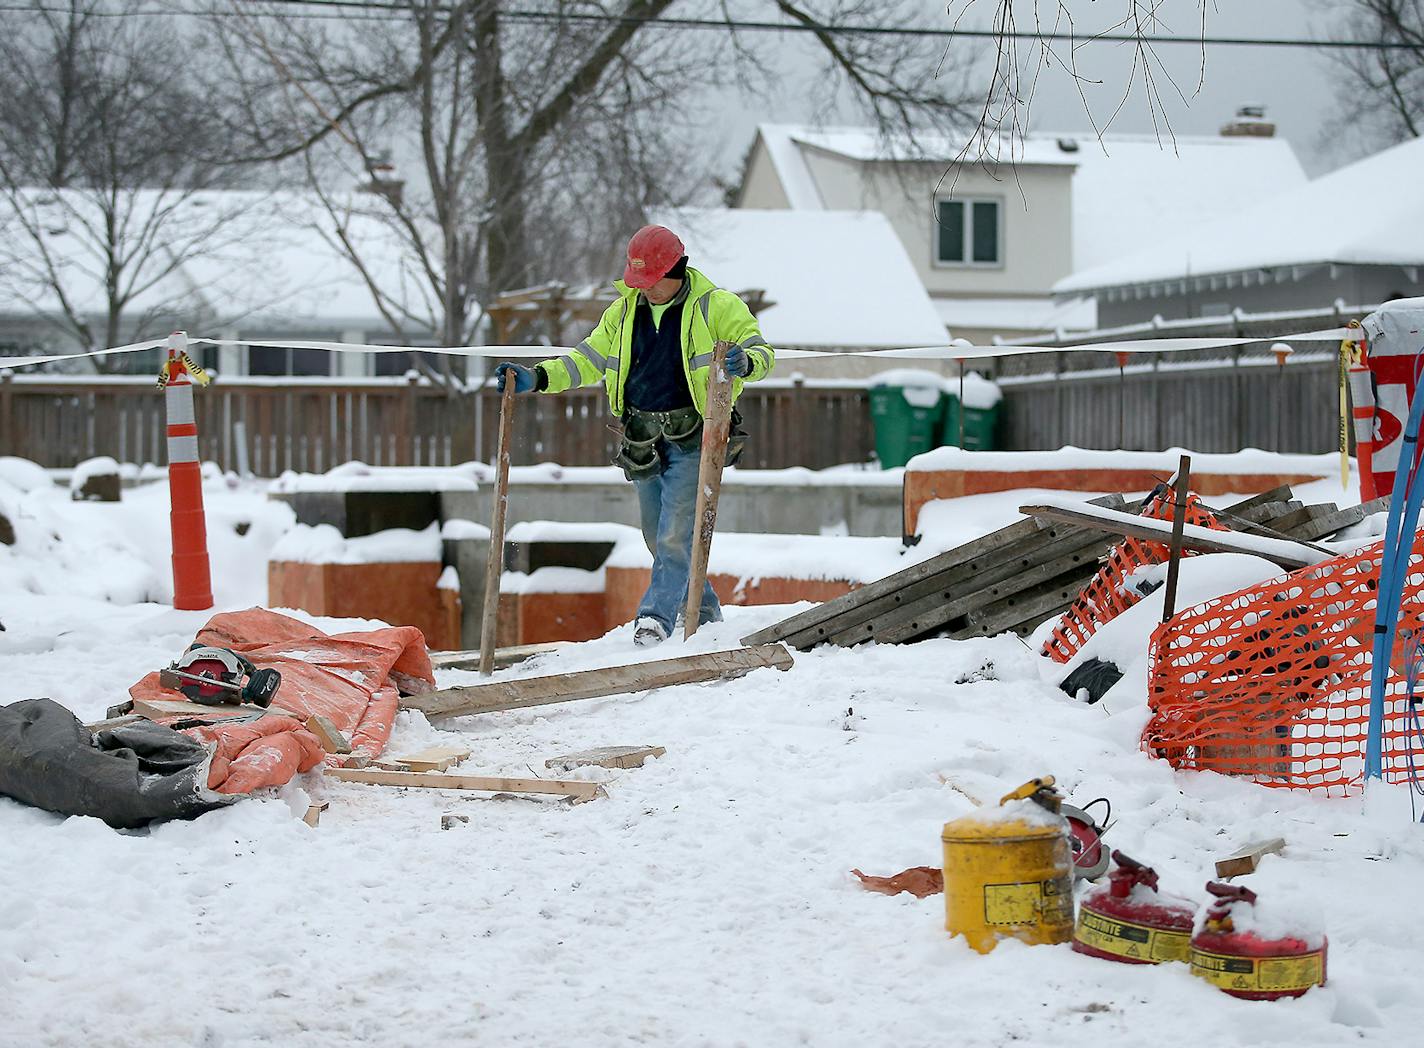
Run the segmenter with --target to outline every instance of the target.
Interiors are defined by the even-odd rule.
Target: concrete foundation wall
[[[724,484],[719,498],[718,531],[775,534],[843,533],[855,536],[899,536],[902,532],[902,493],[899,485],[831,486]],[[609,522],[639,527],[637,496],[631,483],[615,482],[607,484],[520,483],[511,485],[507,513],[507,524],[541,520],[584,523]],[[442,493],[442,519],[466,519],[482,523],[492,518],[492,489],[474,492],[462,491]]]

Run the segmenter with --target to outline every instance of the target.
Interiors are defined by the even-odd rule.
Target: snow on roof
[[[987,152],[1006,165],[1072,165],[1072,210],[1074,267],[1077,272],[1121,257],[1141,243],[1174,237],[1306,183],[1306,176],[1289,142],[1279,138],[1130,134],[1093,135],[1076,132],[1032,132],[1017,140],[990,141]],[[757,128],[793,210],[816,210],[825,206],[801,149],[809,145],[859,161],[922,161],[950,165],[960,156],[964,139],[935,133],[918,138],[914,148],[885,142],[873,129],[764,124]]]
[[[758,317],[764,334],[775,347],[885,348],[943,344],[946,331],[889,220],[877,212],[722,209],[684,209],[659,212],[651,218],[677,231],[687,247],[690,262],[720,286],[735,291],[763,289],[772,305]]]
[[[1027,331],[1089,330],[1097,327],[1097,302],[1091,297],[1076,298],[1060,303],[1049,297],[1010,298],[1006,297],[981,298],[937,298],[933,300],[940,318],[952,335],[961,329],[992,329],[1002,331],[1020,330]]]
[[[1303,184],[1282,186],[1239,215],[1193,226],[1174,240],[1071,275],[1054,287],[1056,292],[1072,292],[1152,281],[1312,263],[1415,265],[1424,263],[1424,197],[1407,189],[1415,184],[1424,158],[1424,139],[1414,139]]]

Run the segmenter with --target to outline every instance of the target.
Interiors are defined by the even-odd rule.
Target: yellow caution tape
[[[1351,320],[1347,326],[1355,337],[1341,340],[1338,369],[1339,405],[1339,425],[1338,434],[1341,470],[1342,488],[1349,488],[1349,456],[1348,452],[1350,417],[1348,394],[1348,373],[1351,367],[1363,362],[1363,354],[1358,337],[1361,327],[1359,320]]]
[[[174,370],[175,362],[181,362],[182,366],[195,382],[204,386],[211,383],[211,376],[187,354],[184,350],[177,355],[177,361],[172,356],[163,362],[158,375],[157,386],[161,389],[167,385]]]

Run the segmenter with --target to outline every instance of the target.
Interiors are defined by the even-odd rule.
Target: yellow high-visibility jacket
[[[745,382],[765,378],[775,366],[774,350],[761,335],[758,326],[746,305],[735,294],[717,287],[701,272],[690,267],[686,270],[689,284],[681,318],[684,373],[697,410],[705,416],[709,372],[715,341],[735,342],[746,351],[752,367],[748,376],[733,380],[733,401],[738,397]],[[538,364],[548,375],[547,394],[603,381],[613,413],[621,417],[624,409],[624,390],[630,366],[637,291],[615,280],[620,297],[605,312],[593,332],[569,353]]]

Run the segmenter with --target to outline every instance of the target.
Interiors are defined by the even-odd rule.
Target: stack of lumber
[[[1022,635],[1066,611],[1098,570],[1102,558],[1124,533],[1108,522],[1093,523],[1086,512],[1071,522],[1049,517],[1045,511],[794,616],[742,639],[747,646],[780,642],[802,650],[824,643],[848,646],[869,641],[902,644],[938,634],[960,639],[1012,631]],[[1294,499],[1290,487],[1280,487],[1216,511],[1223,524],[1241,532],[1309,544],[1354,524],[1383,508],[1378,502],[1342,510],[1333,505],[1306,506]],[[1088,502],[1088,506],[1134,514],[1141,506],[1117,494]]]

